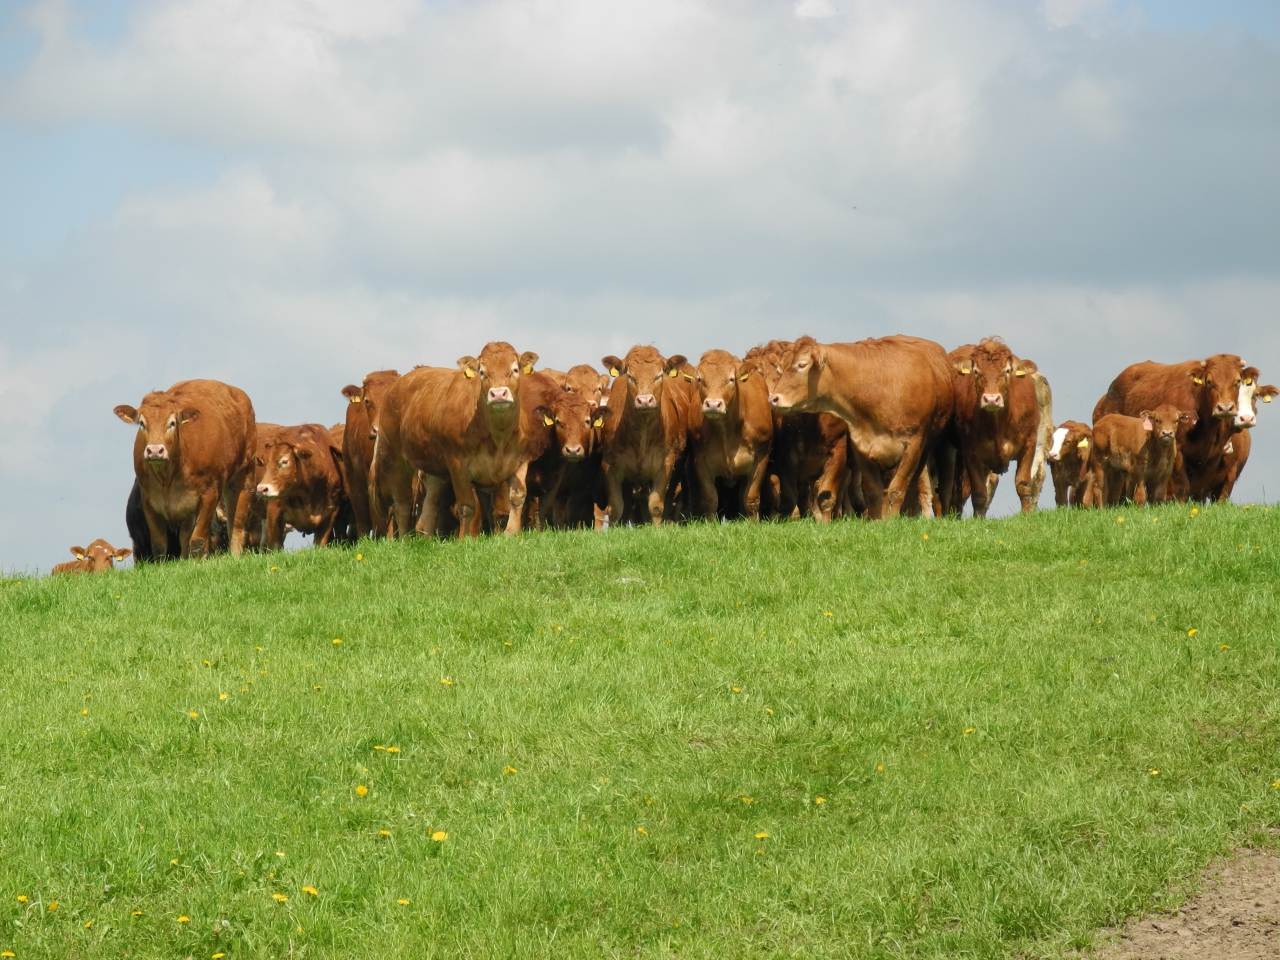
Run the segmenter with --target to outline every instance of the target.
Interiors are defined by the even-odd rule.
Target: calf
[[[495,487],[502,483],[509,487],[509,534],[520,530],[526,493],[528,431],[548,429],[519,404],[522,379],[532,373],[538,356],[530,351],[519,355],[509,343],[487,343],[478,357],[460,357],[456,370],[422,367],[403,376],[387,390],[379,416],[373,468],[379,484],[391,493],[397,530],[403,535],[413,528],[419,533],[435,533],[445,484],[452,484],[460,537],[479,535],[482,519],[476,487]],[[414,472],[420,471],[423,479],[423,504],[416,526],[412,522]]]
[[[1080,422],[1067,420],[1063,422],[1053,431],[1047,456],[1054,484],[1055,502],[1058,507],[1090,505],[1090,464],[1093,440],[1091,427]]]
[[[863,493],[869,496],[868,514],[874,517],[899,515],[909,492],[917,486],[927,459],[952,415],[953,403],[951,368],[940,344],[904,335],[849,343],[821,344],[806,336],[793,342],[781,356],[781,373],[770,400],[779,412],[829,412],[841,417],[849,426],[850,438],[864,472]]]
[[[343,490],[339,465],[341,452],[334,448],[328,429],[318,424],[304,424],[280,429],[264,444],[257,458],[261,473],[254,492],[267,504],[264,545],[268,549],[283,549],[286,523],[302,534],[312,534],[315,546],[328,545],[341,509]]]
[[[985,517],[1000,476],[1006,472],[1011,461],[1017,459],[1015,484],[1023,513],[1035,510],[1044,478],[1044,456],[1052,423],[1050,387],[1033,363],[1019,358],[998,338],[985,338],[976,345],[965,345],[947,354],[953,368],[954,410],[949,442],[939,453],[940,499],[945,513],[959,513],[963,506],[963,489],[967,485],[975,516]]]
[[[702,355],[696,369],[696,383],[703,421],[703,428],[691,444],[690,455],[699,495],[699,506],[704,517],[716,517],[719,509],[718,484],[740,487],[739,508],[751,520],[759,520],[761,495],[767,471],[773,433],[773,414],[768,401],[769,391],[756,363],[744,363],[724,350],[709,350]],[[669,362],[681,364],[685,358],[675,355]]]
[[[144,517],[152,545],[167,544],[171,526],[177,528],[180,557],[207,555],[210,544],[210,532],[220,501],[226,516],[232,520],[231,553],[238,554],[243,550],[244,526],[250,505],[246,483],[251,474],[256,425],[252,404],[245,392],[215,380],[181,381],[167,390],[147,393],[138,409],[122,403],[113,409],[119,419],[137,427],[133,456]]]
[[[541,520],[559,528],[587,525],[593,522],[594,495],[600,481],[600,457],[598,442],[600,431],[611,412],[608,407],[595,405],[584,393],[561,390],[535,404],[535,413],[552,432],[545,452],[535,460],[529,471],[529,489],[539,495]]]
[[[1164,403],[1153,410],[1143,410],[1137,418],[1108,413],[1093,424],[1092,477],[1095,503],[1111,506],[1127,499],[1143,506],[1149,500],[1159,503],[1169,498],[1169,485],[1177,453],[1177,436],[1180,428],[1194,423],[1195,416]]]
[[[74,546],[70,547],[70,551],[75,559],[53,566],[51,573],[56,575],[104,572],[113,569],[115,561],[122,561],[130,556],[132,551],[128,548],[115,548],[107,540],[99,538],[91,542],[88,547]]]
[[[684,357],[665,358],[653,346],[634,346],[623,360],[609,354],[601,361],[614,379],[607,404],[612,413],[603,425],[600,441],[602,450],[601,466],[610,524],[621,523],[626,515],[625,496],[634,486],[640,496],[646,496],[649,520],[656,526],[675,515],[675,481],[691,435],[701,428],[693,387],[694,375],[689,371]]]
[[[360,386],[346,385],[341,392],[348,401],[342,447],[344,478],[358,536],[382,536],[386,530],[375,528],[370,500],[372,494],[370,477],[377,426],[377,412],[379,404],[388,389],[401,375],[395,370],[382,370],[368,373]]]

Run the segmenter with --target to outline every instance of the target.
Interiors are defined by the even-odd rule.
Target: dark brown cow
[[[689,447],[701,513],[708,518],[717,516],[719,509],[719,485],[740,487],[738,508],[748,519],[759,520],[762,492],[768,467],[773,431],[773,413],[769,404],[769,390],[756,362],[745,363],[726,351],[712,349],[702,354],[696,369],[696,383],[703,421],[702,429]],[[677,355],[668,361],[678,365],[685,359]]]
[[[275,550],[283,548],[286,523],[302,534],[313,534],[315,546],[328,545],[341,509],[343,490],[339,465],[341,450],[334,447],[328,429],[316,423],[279,428],[264,444],[257,458],[261,473],[255,489],[256,495],[267,504],[264,547]]]
[[[821,344],[806,336],[795,341],[781,357],[782,373],[770,399],[773,406],[783,412],[834,412],[849,425],[851,441],[864,469],[863,489],[869,516],[898,516],[910,491],[922,480],[922,470],[940,435],[951,418],[953,404],[951,367],[941,346],[928,340],[900,335],[851,343]]]
[[[370,468],[372,464],[377,422],[378,405],[386,391],[401,375],[395,370],[383,370],[368,373],[360,386],[346,385],[341,392],[348,401],[342,447],[344,478],[358,536],[382,536],[386,530],[374,528],[370,503]]]
[[[784,517],[799,516],[808,513],[819,523],[829,522],[843,511],[846,492],[850,490],[851,471],[848,426],[841,418],[829,413],[790,413],[784,416],[775,409],[773,427],[774,434],[770,459],[771,489],[774,513]],[[755,363],[771,394],[781,376],[781,357],[791,342],[775,340],[748,350],[743,363]],[[854,492],[860,509],[861,492],[859,488]]]
[[[350,481],[344,459],[343,451],[345,446],[345,423],[338,423],[330,426],[327,432],[331,449],[335,458],[341,480],[342,490],[339,512],[330,542],[354,543],[359,536],[356,526],[354,514],[350,499]]]
[[[88,547],[74,546],[70,547],[70,551],[75,559],[54,566],[50,573],[61,575],[65,574],[98,573],[113,569],[115,561],[122,561],[130,556],[132,551],[128,548],[116,548],[103,538],[92,540]]]
[[[950,451],[940,450],[940,496],[944,512],[959,513],[963,506],[963,488],[967,485],[975,516],[985,517],[997,484],[1012,460],[1017,460],[1015,484],[1023,513],[1036,509],[1044,478],[1044,456],[1052,426],[1051,390],[1033,362],[1018,358],[999,338],[987,338],[974,345],[961,346],[947,355],[953,367],[954,405],[952,439],[957,470],[951,470]]]
[[[1093,439],[1091,426],[1080,422],[1067,420],[1063,422],[1053,431],[1047,456],[1054,484],[1055,500],[1058,507],[1091,505],[1090,494],[1090,467]]]
[[[599,406],[581,392],[561,390],[535,404],[535,412],[552,432],[546,451],[530,466],[528,483],[531,496],[536,492],[539,498],[541,520],[558,528],[588,525],[593,522],[594,496],[600,481],[599,433],[611,412],[607,406]]]
[[[1233,354],[1216,354],[1205,359],[1165,365],[1148,361],[1129,366],[1118,375],[1095,407],[1093,415],[1095,423],[1103,416],[1114,413],[1136,416],[1141,412],[1166,404],[1196,415],[1194,424],[1183,431],[1178,440],[1179,455],[1173,469],[1172,492],[1179,499],[1205,500],[1213,495],[1213,486],[1222,473],[1221,461],[1239,410],[1241,390],[1257,383],[1258,371]]]
[[[519,355],[509,343],[487,343],[479,357],[460,357],[456,369],[421,367],[401,377],[387,391],[379,412],[374,471],[378,482],[391,492],[396,524],[401,536],[411,529],[432,535],[438,528],[438,513],[446,484],[452,484],[460,536],[477,536],[483,523],[476,488],[508,484],[510,515],[507,532],[519,532],[525,499],[526,447],[520,429],[548,429],[519,404],[522,378],[532,373],[538,356],[530,351]],[[416,525],[412,521],[414,471],[422,472],[424,487],[423,507]]]
[[[205,556],[209,548],[210,531],[220,502],[227,517],[232,518],[231,553],[238,554],[243,550],[244,528],[250,502],[246,483],[252,472],[252,457],[255,441],[255,421],[252,403],[243,391],[218,381],[194,380],[179,382],[167,390],[147,393],[138,409],[122,403],[113,410],[122,421],[138,426],[134,447],[134,464],[141,494],[142,508],[153,544],[167,543],[170,525],[178,528],[180,556]]]
[[[653,346],[634,346],[623,360],[609,354],[601,360],[614,379],[607,404],[612,413],[603,426],[601,436],[602,457],[601,464],[610,524],[618,524],[626,518],[626,496],[633,486],[646,501],[648,518],[655,526],[675,517],[675,486],[680,477],[678,472],[691,435],[702,427],[693,386],[694,375],[683,357],[666,358]]]
[[[1230,499],[1239,476],[1247,462],[1251,451],[1251,429],[1256,423],[1258,398],[1264,403],[1271,403],[1280,392],[1274,385],[1258,386],[1254,384],[1242,386],[1236,417],[1233,422],[1235,428],[1229,437],[1216,473],[1206,478],[1210,499],[1217,501],[1226,501]]]
[[[1177,438],[1179,430],[1193,424],[1194,416],[1169,404],[1163,404],[1153,410],[1143,410],[1137,418],[1114,413],[1105,415],[1093,424],[1092,477],[1095,504],[1112,506],[1129,499],[1141,506],[1148,502],[1163,502],[1169,498],[1169,485],[1177,455]]]

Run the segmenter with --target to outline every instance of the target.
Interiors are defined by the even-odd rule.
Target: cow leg
[[[988,488],[987,484],[989,472],[981,463],[970,460],[965,463],[964,467],[968,478],[974,517],[982,518],[986,516],[989,506]]]
[[[767,480],[768,468],[767,451],[755,462],[751,476],[742,484],[742,511],[749,520],[756,521],[760,519],[762,491]]]
[[[273,551],[282,550],[286,534],[284,512],[282,503],[277,499],[268,502],[265,509],[264,530],[264,544],[266,550]]]
[[[150,559],[157,560],[166,560],[172,558],[167,546],[169,525],[167,521],[152,510],[145,499],[141,499],[141,508],[152,547],[152,555]]]
[[[715,478],[704,458],[698,457],[695,463],[696,481],[698,489],[698,508],[703,517],[716,519],[719,508],[719,497]]]
[[[339,504],[330,504],[322,516],[321,523],[315,532],[313,538],[313,546],[327,546],[332,538],[339,511]]]
[[[1053,472],[1053,479],[1055,503],[1057,507],[1067,507],[1070,503],[1070,494],[1069,479],[1063,471]]]
[[[230,542],[230,551],[233,556],[241,556],[245,548],[248,527],[254,513],[255,495],[250,482],[236,494],[233,508],[231,513],[232,519],[232,528]]]
[[[812,506],[812,515],[817,523],[824,524],[831,522],[839,503],[842,484],[848,467],[848,448],[846,443],[839,443],[831,450],[816,483],[816,488]]]
[[[415,530],[418,534],[429,537],[436,536],[439,531],[439,514],[441,502],[448,482],[443,478],[423,473],[422,478],[423,495],[422,504]]]
[[[521,533],[527,494],[527,487],[526,480],[529,464],[526,460],[520,464],[510,479],[508,485],[508,504],[509,510],[505,530],[506,535],[511,536]]]
[[[219,491],[215,486],[201,493],[194,524],[190,532],[186,552],[188,556],[193,555],[199,557],[207,556],[209,552],[209,540],[210,530],[218,505]]]
[[[466,465],[457,459],[447,462],[455,500],[454,511],[459,523],[458,538],[477,537],[481,534],[482,524],[479,499],[473,483],[466,469]]]
[[[900,515],[909,489],[923,464],[923,456],[926,446],[926,439],[922,434],[910,438],[904,448],[887,489],[883,513],[884,517],[896,517]]]
[[[1147,504],[1147,487],[1145,478],[1137,479],[1133,492],[1133,500],[1136,505],[1143,506]]]
[[[1035,462],[1035,447],[1030,450],[1025,450],[1019,459],[1015,476],[1015,488],[1020,500],[1022,513],[1029,513],[1036,509],[1041,486],[1032,475],[1032,469]]]

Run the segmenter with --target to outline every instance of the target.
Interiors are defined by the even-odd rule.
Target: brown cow
[[[330,542],[354,543],[359,537],[355,522],[354,514],[350,499],[350,482],[343,454],[345,443],[345,423],[338,423],[330,426],[327,432],[331,449],[337,465],[342,487],[339,512]]]
[[[402,536],[411,530],[432,535],[438,529],[438,514],[446,483],[452,484],[460,537],[479,535],[482,519],[476,488],[509,485],[509,533],[517,532],[522,521],[527,466],[520,429],[548,429],[518,403],[522,378],[532,373],[538,354],[528,352],[518,355],[510,343],[487,343],[478,357],[460,357],[456,370],[422,367],[405,374],[387,390],[379,412],[374,467],[378,483],[391,492],[397,529]],[[416,525],[412,521],[414,471],[422,472],[424,487],[423,507]]]
[[[257,458],[262,472],[255,489],[256,495],[267,503],[264,545],[269,550],[283,549],[286,523],[302,534],[313,534],[315,546],[328,545],[341,509],[343,490],[339,465],[341,452],[333,446],[329,431],[318,423],[279,428],[264,445]]]
[[[1149,501],[1160,503],[1169,498],[1169,486],[1177,454],[1177,436],[1180,429],[1193,424],[1195,416],[1168,404],[1163,404],[1153,410],[1143,410],[1137,418],[1114,413],[1105,415],[1093,424],[1092,474],[1093,496],[1096,504],[1112,506],[1128,499],[1141,506]]]
[[[1226,501],[1230,499],[1239,476],[1247,462],[1251,451],[1251,428],[1256,423],[1258,398],[1269,404],[1280,391],[1273,385],[1259,386],[1255,385],[1242,386],[1236,417],[1232,423],[1235,427],[1225,447],[1216,474],[1206,478],[1210,498],[1216,501]]]
[[[553,432],[546,450],[529,468],[529,488],[531,496],[536,492],[539,498],[541,520],[558,528],[587,525],[593,522],[594,495],[600,480],[600,457],[598,440],[600,431],[611,412],[607,406],[599,406],[581,392],[561,390],[535,404],[535,412]]]
[[[851,442],[864,468],[863,491],[869,498],[867,512],[874,517],[899,515],[910,490],[925,485],[922,470],[953,410],[951,367],[941,346],[928,340],[900,335],[851,343],[819,344],[810,337],[798,338],[781,357],[782,372],[770,400],[779,411],[826,411],[840,416],[849,425]]]
[[[1091,427],[1080,422],[1067,420],[1063,422],[1053,431],[1047,456],[1054,484],[1055,501],[1058,507],[1092,505],[1090,487],[1090,464],[1093,440]]]
[[[1015,485],[1023,513],[1036,509],[1044,477],[1044,455],[1052,425],[1050,387],[1033,363],[1019,358],[998,338],[985,338],[976,345],[965,345],[947,354],[953,368],[954,408],[950,447],[954,447],[956,469],[952,470],[951,449],[939,450],[940,495],[944,512],[959,513],[963,506],[963,486],[968,486],[975,516],[986,517],[999,477],[1007,471],[1010,461],[1017,459]]]
[[[557,371],[544,368],[540,372],[552,379],[564,392],[583,396],[594,406],[607,405],[611,378],[606,374],[602,374],[589,364],[579,364],[572,367],[566,372]]]
[[[1222,471],[1221,461],[1239,410],[1241,389],[1257,383],[1258,371],[1233,354],[1217,354],[1204,359],[1172,364],[1161,364],[1148,361],[1128,366],[1111,383],[1106,394],[1096,404],[1093,415],[1095,423],[1104,415],[1116,413],[1133,416],[1166,403],[1195,415],[1195,422],[1178,439],[1179,454],[1173,468],[1172,491],[1177,498],[1204,500],[1213,495],[1211,487]]]
[[[107,540],[99,538],[92,541],[88,547],[74,546],[70,547],[70,551],[75,559],[53,566],[51,574],[65,574],[98,573],[114,569],[115,561],[122,561],[130,556],[132,551],[128,548],[115,548]]]
[[[739,508],[749,519],[759,520],[761,495],[767,472],[773,432],[773,413],[769,404],[769,390],[756,362],[745,363],[726,351],[713,349],[703,353],[696,368],[696,382],[704,425],[689,447],[702,515],[715,518],[719,510],[718,484],[740,487]],[[680,365],[685,359],[677,354],[668,361]]]
[[[637,495],[646,497],[648,518],[655,525],[675,518],[677,469],[681,464],[691,435],[701,428],[693,384],[695,377],[683,356],[667,359],[653,346],[633,346],[622,360],[610,354],[601,361],[614,379],[607,405],[613,413],[604,423],[600,439],[602,450],[601,464],[610,525],[626,520],[626,496],[635,486]]]
[[[365,376],[361,386],[347,385],[341,391],[348,401],[342,449],[347,495],[350,501],[358,536],[382,536],[386,530],[374,528],[370,503],[370,476],[377,425],[377,407],[387,389],[401,376],[396,370],[372,371]]]
[[[177,383],[167,390],[147,393],[138,409],[122,403],[113,410],[122,421],[138,426],[134,447],[135,474],[139,483],[143,511],[153,544],[167,543],[169,526],[178,527],[180,556],[204,556],[208,552],[211,527],[221,501],[225,515],[232,519],[231,553],[241,553],[250,499],[246,486],[252,471],[252,457],[255,441],[255,421],[252,403],[242,390],[218,381],[194,380]]]

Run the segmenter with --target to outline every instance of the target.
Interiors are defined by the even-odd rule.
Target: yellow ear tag
[[[1263,402],[1268,404],[1272,402],[1273,397],[1271,395],[1263,396]]]
[[[601,428],[604,422],[603,417],[596,416],[591,425],[595,428]]]
[[[555,421],[552,417],[544,415],[543,420],[545,426],[550,427],[555,425]]]
[[[1084,450],[1089,448],[1090,442],[1087,438],[1083,438],[1076,445],[1078,449]]]
[[[687,381],[691,382],[695,382],[695,377],[687,373],[682,371],[682,375]]]
[[[747,372],[738,377],[738,382],[745,382],[751,374]]]
[[[348,398],[350,399],[350,403],[354,404],[358,404],[362,402],[362,397],[358,395]]]
[[[1199,385],[1204,385],[1204,379],[1198,376],[1193,376],[1192,379],[1194,384]]]
[[[1255,382],[1251,379],[1244,379],[1242,383],[1246,386],[1250,386]]]
[[[470,368],[464,368],[463,372],[466,378],[471,379],[475,377],[475,372]]]
[[[676,378],[680,372],[676,368],[672,368],[668,373],[669,378]]]
[[[81,561],[86,560],[86,556],[83,554],[76,554],[75,557],[76,560]]]
[[[1026,370],[1023,368],[1019,368],[1015,370],[1015,376],[1019,378],[1025,378],[1026,374]]]
[[[973,369],[971,365],[965,363],[960,369],[960,371],[963,375],[967,376],[971,374]]]
[[[609,369],[609,373],[612,378],[616,378],[620,376],[620,372],[617,367],[612,367]]]
[[[525,364],[523,368],[523,372],[526,376],[533,372],[533,364]]]

